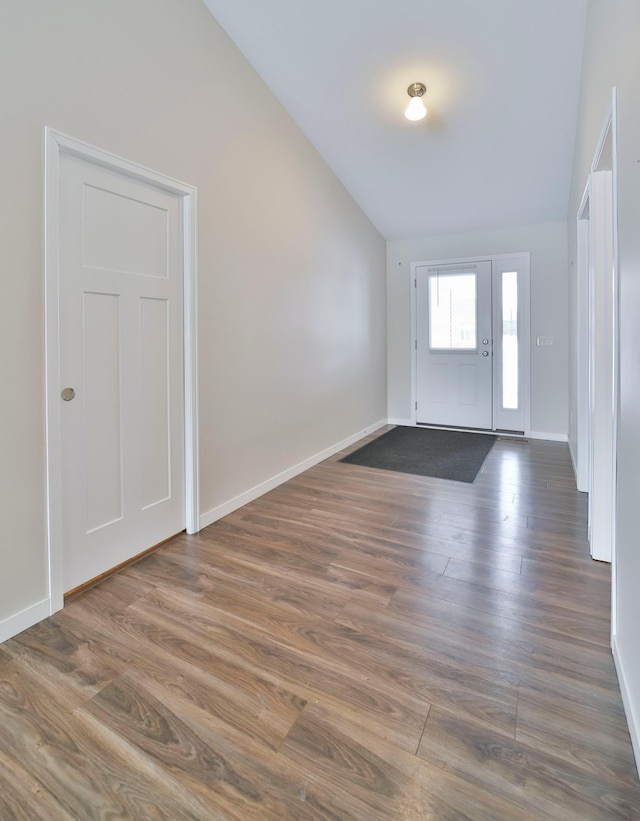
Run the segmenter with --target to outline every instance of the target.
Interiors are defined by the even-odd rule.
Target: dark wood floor
[[[473,486],[374,470],[329,460],[193,537],[181,536],[141,562],[71,601],[63,612],[0,646],[0,819],[10,819],[290,819],[482,821],[640,819],[640,790],[609,645],[609,567],[590,561],[585,540],[586,498],[576,493],[566,445],[498,441]]]

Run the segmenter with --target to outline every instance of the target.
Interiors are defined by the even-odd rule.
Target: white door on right
[[[418,424],[426,424],[492,430],[493,425],[492,286],[492,261],[479,261],[462,265],[419,266],[416,270],[417,308],[417,397],[416,417]]]

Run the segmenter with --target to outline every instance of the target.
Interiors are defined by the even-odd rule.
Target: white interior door
[[[62,154],[60,170],[60,383],[63,564],[64,591],[72,590],[185,528],[184,476],[184,376],[182,316],[181,198],[147,183],[68,154]]]
[[[416,417],[418,423],[491,430],[493,426],[492,343],[492,268],[490,260],[461,265],[421,266],[416,267],[417,313],[417,388]]]

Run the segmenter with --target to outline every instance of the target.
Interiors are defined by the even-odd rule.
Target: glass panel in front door
[[[477,346],[476,289],[476,273],[454,274],[442,274],[438,273],[429,276],[429,324],[430,334],[429,345],[431,350],[475,350]]]

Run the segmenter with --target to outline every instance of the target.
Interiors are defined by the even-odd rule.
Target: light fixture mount
[[[413,98],[416,97],[422,97],[426,91],[426,87],[423,83],[415,82],[410,85],[407,90],[408,95]]]

